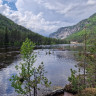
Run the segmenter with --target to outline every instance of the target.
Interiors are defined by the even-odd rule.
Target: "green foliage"
[[[18,72],[19,70],[19,74],[13,75],[11,79],[9,80],[13,83],[11,83],[12,87],[14,87],[16,92],[20,94],[23,94],[28,95],[29,92],[29,96],[31,96],[31,93],[34,88],[34,96],[38,96],[36,95],[37,91],[38,88],[37,87],[38,84],[42,84],[46,86],[46,87],[50,85],[52,83],[48,82],[48,79],[43,75],[46,73],[44,69],[44,65],[42,61],[41,64],[37,67],[38,68],[34,67],[34,63],[36,60],[36,56],[33,50],[35,46],[35,44],[27,38],[25,42],[23,42],[23,45],[21,47],[21,54],[23,61],[24,62],[19,64],[21,65],[16,65],[15,67]]]
[[[80,28],[81,30],[78,31],[78,32],[76,32],[67,37],[66,40],[68,40],[68,41],[77,41],[81,43],[84,42],[84,35],[85,35],[85,30],[87,34],[87,43],[90,44],[95,41],[95,37],[96,37],[96,14],[94,14],[93,16],[90,17],[91,17],[85,20],[80,22],[84,22],[82,23],[84,25],[80,26]],[[84,28],[86,27],[86,30]],[[82,27],[83,26],[83,28]],[[83,23],[84,23],[84,24]],[[78,24],[77,24],[78,25]]]
[[[8,44],[10,46],[19,46],[19,48],[22,44],[22,42],[24,42],[26,38],[28,38],[32,41],[37,45],[48,44],[57,44],[62,43],[60,44],[64,43],[68,43],[67,42],[66,40],[59,40],[46,37],[43,36],[38,34],[39,33],[35,33],[31,31],[30,30],[25,28],[22,26],[18,25],[9,19],[4,16],[0,14],[0,46],[5,46],[3,45]]]
[[[71,77],[68,78],[68,81],[70,81],[72,85],[72,91],[77,92],[78,90],[78,78],[75,76],[76,72],[76,71],[71,69]]]
[[[89,56],[87,58],[87,66],[86,70],[87,76],[86,74],[88,85],[86,86],[91,87],[96,87],[96,42],[93,42],[91,47],[90,45],[88,52],[89,51],[90,52]]]
[[[96,88],[96,37],[95,39],[96,35],[96,14],[93,15],[93,16],[88,19],[87,18],[87,22],[85,26],[86,26],[86,29],[82,29],[82,30],[69,36],[67,39],[67,40],[72,41],[70,40],[75,41],[82,42],[86,45],[84,45],[84,50],[83,50],[80,52],[79,53],[77,57],[76,55],[76,59],[78,56],[79,65],[78,63],[79,67],[78,65],[79,70],[81,68],[83,68],[84,74],[81,75],[80,73],[78,76],[75,76],[75,70],[74,72],[71,68],[71,78],[70,76],[69,80],[71,83],[73,87],[72,86],[74,92],[75,91],[79,88],[79,90],[87,88]],[[87,46],[86,44],[90,44],[92,46]]]
[[[34,50],[32,50],[35,46],[36,45],[27,38],[25,42],[24,41],[21,47],[21,53],[23,57],[24,61],[27,57],[28,60],[28,58],[32,59],[30,57],[33,51]],[[34,56],[33,55],[33,57],[34,57]]]
[[[86,46],[86,50],[83,50],[83,52],[79,52],[79,55],[78,53],[76,57],[78,57],[78,62],[79,60],[78,67],[79,68],[81,68],[82,69],[83,67],[83,72],[85,70],[84,74],[85,73],[85,75],[83,74],[81,75],[79,75],[79,81],[80,83],[79,84],[82,89],[89,88],[96,88],[96,42],[93,42],[91,44],[91,46],[90,46],[85,45],[84,48]],[[94,40],[96,41],[96,39]]]

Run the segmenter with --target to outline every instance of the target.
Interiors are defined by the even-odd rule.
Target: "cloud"
[[[0,0],[0,4],[2,4],[2,0]]]
[[[76,4],[73,4],[65,5],[59,2],[54,2],[54,4],[53,4],[49,2],[42,2],[42,5],[51,10],[57,11],[56,12],[61,14],[65,14],[72,9],[75,5]]]
[[[11,2],[16,2],[16,0],[6,0],[4,1]]]
[[[65,22],[55,21],[46,21],[43,17],[43,13],[41,12],[36,15],[34,14],[30,11],[25,11],[21,13],[20,11],[14,11],[10,10],[10,7],[6,4],[4,5],[0,5],[0,13],[1,13],[9,18],[18,24],[21,25],[25,26],[25,27],[41,34],[44,35],[45,34],[43,33],[45,31],[46,32],[45,35],[47,35],[52,32],[53,32],[58,28],[58,24],[63,23]],[[42,30],[43,31],[42,33],[40,30]]]
[[[48,31],[56,29],[57,26],[54,25],[60,23],[58,21],[50,22],[45,20],[42,16],[42,12],[38,13],[40,14],[35,15],[31,12],[30,11],[26,11],[22,14],[17,11],[17,12],[12,13],[10,16],[10,18],[16,22],[17,23],[26,27],[27,28],[31,29],[37,32],[40,30]]]
[[[44,0],[33,0],[39,3],[40,4],[44,2]]]
[[[41,32],[41,33],[39,31],[42,30],[48,32],[50,32],[45,34],[49,34],[49,33],[53,31],[54,32],[56,28],[57,30],[58,26],[55,26],[61,22],[59,21],[55,21],[51,22],[53,21],[49,22],[51,21],[46,21],[42,16],[43,13],[41,11],[39,14],[35,15],[31,12],[30,11],[26,11],[23,13],[21,13],[17,11],[16,13],[16,11],[14,12],[13,13],[9,15],[10,20],[11,19],[17,23],[26,27],[27,28],[34,30],[36,32],[38,32],[41,34],[44,34]]]
[[[88,0],[87,4],[89,5],[93,5],[96,4],[96,0]]]
[[[11,12],[9,5],[8,7],[6,3],[5,5],[0,4],[0,13],[4,15],[9,16],[9,15]]]
[[[62,4],[60,1],[58,3],[57,1],[52,3],[53,2],[51,2],[44,0],[33,0],[36,2],[41,5],[50,10],[56,11],[57,13],[64,14],[68,12],[69,11],[71,11],[69,10],[73,8],[75,4],[71,4],[67,5]],[[55,0],[53,0],[53,1],[54,1]]]
[[[96,4],[95,6],[96,1],[94,0],[66,0],[68,1],[64,0],[32,0],[5,0],[9,2],[14,1],[14,2],[16,6],[17,10],[10,10],[13,8],[11,8],[6,4],[2,5],[2,1],[0,0],[0,13],[1,13],[9,18],[18,24],[24,26],[29,29],[30,29],[35,32],[39,33],[43,35],[48,35],[53,32],[55,32],[58,28],[66,26],[70,26],[77,23],[81,20],[87,18],[92,15],[92,14],[96,12]]]

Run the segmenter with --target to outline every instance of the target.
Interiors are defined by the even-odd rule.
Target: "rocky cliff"
[[[57,31],[49,35],[49,37],[54,38],[60,39],[64,39],[70,35],[77,32],[81,31],[83,28],[84,30],[84,28],[87,24],[91,24],[93,22],[90,20],[88,20],[96,16],[96,14],[93,15],[87,19],[81,21],[77,24],[72,26],[64,27],[59,28]]]

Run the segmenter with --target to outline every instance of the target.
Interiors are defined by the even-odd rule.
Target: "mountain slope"
[[[72,34],[82,31],[84,28],[85,27],[87,26],[85,25],[89,26],[87,25],[92,25],[94,22],[94,20],[93,20],[96,16],[96,14],[93,15],[87,19],[83,20],[77,24],[73,26],[63,27],[59,29],[54,33],[50,34],[50,37],[53,38],[65,39],[66,38]]]
[[[92,44],[94,42],[96,42],[96,14],[92,15],[89,19],[88,17],[87,22],[90,22],[83,27],[86,27],[81,30],[70,35],[66,38],[66,40],[71,41],[84,42],[85,37],[85,33],[86,35],[87,43]]]
[[[24,40],[25,42],[26,37],[27,38],[31,39],[34,43],[39,44],[45,44],[60,43],[64,43],[64,41],[48,38],[33,32],[28,29],[25,28],[25,27],[18,25],[11,20],[0,14],[0,45],[2,46],[3,44],[3,46],[7,44],[7,45],[16,46],[20,46],[21,45]]]

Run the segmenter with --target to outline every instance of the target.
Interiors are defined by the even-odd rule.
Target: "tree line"
[[[32,30],[27,29],[24,27],[20,25],[18,25],[11,20],[4,16],[0,14],[0,46],[6,46],[4,45],[9,46],[21,46],[22,45],[22,41],[23,43],[26,39],[27,38],[28,38],[32,41],[37,45],[40,45],[45,44],[43,45],[48,44],[63,44],[68,42],[64,40],[59,40],[46,37],[43,36],[37,33],[30,31]]]
[[[28,38],[32,41],[37,45],[41,45],[44,44],[42,45],[56,44],[63,44],[68,42],[64,40],[61,40],[57,39],[59,40],[56,39],[45,37],[36,33],[30,32],[31,31],[26,32],[20,31],[16,29],[12,30],[9,30],[7,27],[3,30],[5,31],[1,31],[0,29],[0,46],[6,46],[4,45],[9,46],[21,46],[22,45],[22,41],[23,43],[27,37]]]

